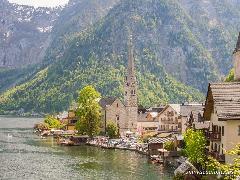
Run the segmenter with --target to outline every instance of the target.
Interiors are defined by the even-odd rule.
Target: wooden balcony
[[[213,141],[221,141],[221,133],[219,132],[213,132],[209,131],[211,132],[207,132],[207,136],[208,140]]]
[[[225,154],[219,154],[219,152],[208,152],[208,155],[213,157],[214,158],[218,161],[221,162],[225,162]]]

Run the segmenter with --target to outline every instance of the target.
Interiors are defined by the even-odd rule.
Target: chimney
[[[234,80],[236,81],[240,81],[240,34],[239,32],[238,40],[236,46],[236,47],[233,53],[234,67]]]

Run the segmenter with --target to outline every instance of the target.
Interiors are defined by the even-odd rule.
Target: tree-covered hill
[[[61,35],[56,37],[67,37],[62,41],[56,41],[53,47],[49,48],[45,60],[49,62],[42,66],[42,70],[37,73],[31,78],[15,87],[7,91],[0,96],[0,110],[5,111],[18,110],[22,108],[26,111],[43,112],[57,112],[66,109],[77,96],[78,90],[88,84],[93,84],[100,93],[104,96],[117,96],[122,98],[123,94],[123,81],[126,70],[127,58],[127,45],[129,34],[133,34],[133,40],[135,52],[135,57],[139,89],[138,93],[139,99],[139,103],[146,106],[168,102],[179,103],[186,101],[200,101],[204,100],[203,95],[207,87],[208,82],[218,80],[231,66],[231,54],[234,44],[235,32],[237,32],[237,26],[224,21],[216,20],[215,24],[211,23],[214,18],[221,15],[212,16],[204,13],[204,9],[196,9],[196,15],[190,8],[195,1],[186,0],[182,1],[170,0],[135,0],[133,1],[123,0],[118,3],[101,19],[88,28],[83,31],[77,32],[75,29],[73,34],[71,27],[77,26],[67,24],[59,24],[54,28],[59,31]],[[216,0],[216,5],[212,4],[213,8],[220,6]],[[240,17],[237,13],[230,16],[233,17]],[[71,19],[78,18],[73,15]],[[64,14],[61,18],[69,14]]]

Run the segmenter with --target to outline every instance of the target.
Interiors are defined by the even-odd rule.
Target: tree
[[[204,135],[203,132],[199,131],[195,131],[191,129],[187,129],[186,133],[184,135],[185,147],[184,152],[185,154],[188,158],[190,162],[196,165],[203,165],[206,159],[205,148],[206,150],[206,140]]]
[[[234,81],[234,69],[231,69],[225,80],[225,82],[230,82]]]
[[[101,109],[99,104],[99,100],[101,96],[99,92],[98,92],[91,86],[86,86],[80,91],[78,100],[78,104],[77,115],[79,118],[79,119],[76,125],[76,129],[82,134],[86,134],[90,136],[91,137],[98,134],[100,129],[100,121],[101,115],[100,111]]]
[[[164,145],[164,149],[168,150],[169,151],[173,151],[175,149],[174,142],[172,141],[168,141],[170,142],[165,142]]]
[[[111,138],[115,138],[119,136],[119,133],[118,128],[116,124],[112,122],[109,122],[107,125],[106,129],[107,135]]]
[[[52,116],[48,115],[44,120],[44,123],[48,125],[49,128],[54,128],[61,129],[63,126],[61,122],[57,119]]]
[[[235,158],[233,158],[233,163],[231,164],[222,164],[220,163],[215,159],[211,157],[208,157],[207,166],[207,170],[210,171],[216,171],[221,172],[226,175],[223,176],[225,176],[224,179],[230,180],[230,179],[234,180],[240,177],[240,143],[238,144],[237,144],[235,148],[227,152],[227,154],[231,155]]]

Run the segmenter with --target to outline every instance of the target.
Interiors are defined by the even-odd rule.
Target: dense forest
[[[209,1],[210,10],[199,4],[207,1],[179,0],[159,0],[109,1],[112,5],[105,9],[101,19],[95,19],[84,28],[79,28],[82,23],[82,19],[86,14],[79,11],[80,7],[76,1],[67,7],[59,16],[59,23],[53,29],[53,40],[42,63],[38,66],[37,71],[33,70],[30,76],[26,77],[14,87],[3,93],[0,97],[0,111],[4,112],[22,109],[26,112],[58,112],[68,108],[78,95],[78,91],[85,85],[92,84],[104,96],[112,96],[123,97],[123,81],[126,71],[128,52],[128,40],[130,33],[133,37],[136,67],[137,71],[139,105],[148,106],[161,104],[169,102],[174,103],[181,103],[187,101],[195,101],[202,102],[209,82],[218,81],[230,71],[232,63],[231,56],[236,40],[238,28],[235,22],[240,16],[234,1],[229,2]],[[67,18],[70,21],[62,21]]]

